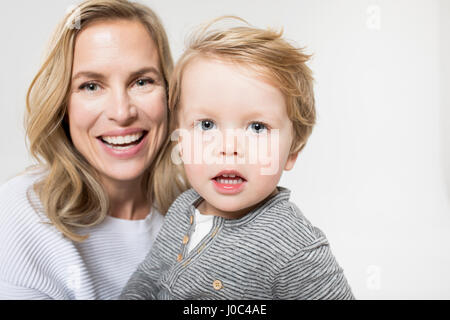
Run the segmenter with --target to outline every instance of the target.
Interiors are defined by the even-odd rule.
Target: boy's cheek
[[[198,181],[208,179],[208,177],[206,171],[207,168],[204,165],[200,164],[185,164],[184,166],[185,172],[191,184],[195,184],[195,181]]]

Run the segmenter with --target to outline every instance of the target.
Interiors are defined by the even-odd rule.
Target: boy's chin
[[[232,215],[234,212],[239,211],[243,209],[243,207],[238,204],[222,203],[212,203],[213,206],[219,211]]]
[[[215,201],[212,203],[210,203],[215,209],[221,213],[220,215],[232,219],[236,219],[242,217],[250,212],[254,208],[251,204],[238,201],[237,199],[233,201],[228,199],[228,201]]]

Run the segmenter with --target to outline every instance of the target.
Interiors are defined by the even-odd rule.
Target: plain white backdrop
[[[186,36],[196,25],[221,15],[238,15],[257,27],[284,27],[285,36],[315,55],[309,65],[314,71],[318,122],[307,146],[301,154],[293,171],[286,173],[279,184],[292,189],[292,198],[311,222],[323,230],[329,239],[333,251],[344,271],[356,297],[360,299],[450,299],[450,0],[258,0],[248,1],[237,0],[219,1],[141,0],[157,12],[166,27],[175,60],[181,54]],[[23,124],[26,91],[39,66],[45,45],[57,23],[76,0],[3,1],[0,16],[0,140],[1,154],[0,184],[32,163],[26,148]]]

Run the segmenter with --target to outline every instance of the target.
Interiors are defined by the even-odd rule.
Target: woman
[[[67,16],[56,29],[43,64],[28,90],[26,126],[31,154],[39,161],[38,170],[30,171],[9,181],[0,188],[0,299],[115,299],[139,262],[144,259],[162,223],[164,213],[177,195],[186,188],[176,172],[156,168],[162,147],[167,138],[167,81],[172,69],[172,60],[166,34],[157,16],[148,7],[123,0],[89,0],[82,3]],[[161,181],[173,181],[170,185]]]

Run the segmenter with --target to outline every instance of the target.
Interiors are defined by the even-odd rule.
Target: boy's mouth
[[[218,182],[226,184],[232,184],[241,183],[247,180],[242,176],[242,174],[237,171],[233,170],[223,170],[212,179],[216,180]]]
[[[228,194],[232,194],[237,193],[241,191],[243,186],[247,181],[239,172],[232,170],[225,170],[227,171],[222,171],[212,179],[215,187],[221,193]]]

